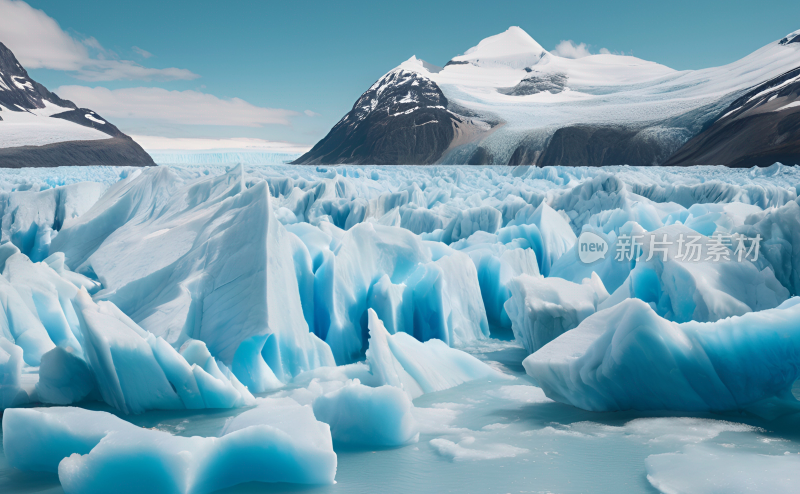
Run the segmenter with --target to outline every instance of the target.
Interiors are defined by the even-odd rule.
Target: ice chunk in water
[[[584,320],[578,327],[560,336],[523,361],[526,371],[542,388],[550,398],[588,410],[602,411],[634,409],[641,410],[741,410],[767,399],[788,397],[792,386],[800,374],[800,296],[787,301],[777,308],[707,323],[690,322],[678,324],[659,317],[649,305],[637,299],[628,299],[613,308],[600,311]]]
[[[330,425],[333,440],[344,443],[388,447],[401,446],[418,440],[419,428],[412,413],[413,405],[409,397],[399,388],[387,385],[374,388],[362,385],[356,380],[339,389],[319,397],[313,402],[314,415],[317,419]]]

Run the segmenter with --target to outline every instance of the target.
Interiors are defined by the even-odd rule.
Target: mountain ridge
[[[71,101],[63,99],[32,79],[10,50],[0,41],[0,167],[18,168],[26,167],[85,166],[98,165],[151,166],[155,164],[150,157],[136,142],[94,111],[79,107]]]
[[[694,159],[679,159],[682,148],[718,121],[726,108],[757,85],[765,84],[800,66],[800,30],[727,65],[694,71],[681,71],[630,56],[603,53],[571,60],[546,51],[520,28],[513,27],[503,33],[485,39],[439,68],[413,57],[387,73],[373,85],[387,85],[381,92],[365,92],[354,106],[315,147],[293,162],[297,164],[459,164],[599,166],[616,165],[704,164]],[[422,130],[416,120],[393,118],[403,106],[390,81],[400,71],[414,73],[416,83],[441,94],[444,105],[421,102],[412,110],[420,115],[436,107],[438,117],[427,120]],[[788,151],[759,151],[761,158],[752,157],[754,150],[741,148],[739,153],[714,162],[728,166],[751,166],[773,155],[800,164],[800,152],[789,146]],[[385,110],[380,119],[357,120],[357,104]],[[727,127],[715,140],[737,140],[737,127]],[[395,152],[403,138],[411,147],[405,154]],[[777,146],[780,135],[761,141],[767,146]],[[765,115],[762,120],[783,120],[783,115]],[[778,123],[759,126],[777,132]],[[341,132],[341,123],[349,121],[349,132]],[[800,108],[788,107],[782,110],[792,114]],[[359,148],[358,154],[343,151]]]

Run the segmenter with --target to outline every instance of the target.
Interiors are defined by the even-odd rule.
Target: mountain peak
[[[784,45],[795,43],[800,43],[800,29],[789,34],[785,37],[779,41],[779,44]]]
[[[0,105],[12,111],[22,111],[45,108],[45,100],[65,109],[77,109],[76,105],[69,101],[63,100],[40,84],[29,77],[28,73],[18,61],[10,49],[0,42]]]
[[[73,102],[62,99],[31,78],[10,49],[0,42],[0,144],[0,168],[103,165],[108,166],[151,166],[155,164],[147,153],[129,137],[92,110],[77,107]]]
[[[521,69],[536,64],[548,52],[520,27],[514,26],[501,33],[484,39],[461,55],[452,59],[450,64],[470,64],[483,67],[498,66],[506,66],[516,69]]]

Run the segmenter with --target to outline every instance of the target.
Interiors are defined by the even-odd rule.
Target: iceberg
[[[0,211],[2,211],[2,235],[0,235],[0,242],[10,242],[37,263],[48,256],[50,243],[60,230],[74,219],[87,211],[101,196],[107,187],[104,183],[82,182],[44,190],[22,190],[10,192],[5,198],[0,195]]]
[[[419,435],[419,428],[412,412],[414,406],[408,396],[399,388],[387,385],[373,388],[354,380],[336,390],[316,398],[312,404],[315,418],[330,425],[333,440],[338,442],[357,445],[385,447],[395,447],[417,442]]]
[[[463,383],[477,379],[512,379],[511,377],[493,369],[476,358],[462,351],[450,347],[441,340],[432,339],[423,343],[405,333],[389,334],[382,322],[373,310],[369,309],[369,347],[366,353],[370,371],[378,385],[387,384],[401,389],[413,399],[425,393],[444,390]]]
[[[68,493],[100,493],[110,491],[129,493],[146,491],[164,492],[207,493],[245,482],[283,482],[307,484],[333,484],[337,463],[328,426],[315,420],[311,409],[288,399],[280,400],[263,400],[258,406],[235,417],[227,423],[220,437],[181,437],[157,430],[139,428],[107,413],[72,408],[18,409],[6,411],[3,421],[3,445],[6,457],[11,465],[22,470],[57,472],[64,491]]]
[[[43,355],[55,347],[46,330],[37,316],[23,300],[17,291],[4,276],[0,276],[0,304],[3,308],[0,312],[0,338],[12,342],[23,350],[23,357],[27,365],[38,366]]]
[[[505,304],[505,309],[512,322],[512,328],[515,339],[523,345],[528,353],[533,353],[560,335],[572,329],[597,310],[598,305],[605,301],[609,296],[598,276],[592,272],[592,277],[584,280],[581,285],[563,279],[524,275],[512,279],[510,285],[511,296]]]
[[[93,398],[98,398],[96,379],[91,367],[83,358],[75,354],[73,350],[56,347],[43,355],[39,371],[39,379],[35,387],[37,399],[45,404],[66,405],[77,403]]]
[[[437,338],[454,345],[488,337],[489,332],[488,323],[482,301],[477,272],[469,257],[451,249],[433,252],[428,243],[404,229],[368,223],[362,223],[343,233],[335,254],[326,256],[315,273],[315,315],[316,333],[330,345],[338,364],[345,364],[356,360],[365,352],[367,308],[372,304],[392,321],[391,328],[396,332],[407,332],[422,340]],[[391,313],[399,311],[402,317]]]
[[[22,253],[17,252],[8,257],[0,281],[1,328],[0,339],[3,346],[3,408],[31,401],[59,405],[68,405],[90,400],[100,400],[125,413],[139,413],[154,409],[231,408],[253,403],[253,396],[228,368],[211,357],[203,342],[192,340],[186,343],[182,355],[164,340],[144,330],[111,302],[92,299],[85,286],[94,284],[81,275],[69,271],[60,263],[61,257],[56,254],[34,264]],[[26,392],[19,382],[23,365],[34,369],[36,380]],[[260,363],[269,370],[257,351]]]
[[[800,295],[800,199],[787,203],[781,207],[767,210],[748,217],[742,225],[734,230],[752,239],[759,235],[762,239],[761,248],[764,262],[771,267],[777,278],[789,291],[791,295]]]
[[[22,368],[22,349],[5,339],[0,337],[0,411],[9,408],[26,404],[30,400],[27,392],[20,387],[20,376]]]
[[[94,297],[112,302],[143,328],[178,348],[190,339],[201,340],[218,360],[230,366],[240,345],[254,337],[270,334],[272,341],[262,354],[277,377],[285,380],[304,370],[333,363],[332,355],[326,345],[308,331],[297,284],[291,236],[275,218],[266,181],[247,188],[241,165],[221,176],[197,179],[185,178],[167,168],[150,169],[117,183],[86,213],[61,231],[53,248],[64,252],[66,264],[76,271],[98,279],[104,286]]]
[[[628,410],[731,411],[743,410],[769,399],[786,399],[792,402],[791,387],[800,375],[800,298],[793,297],[774,309],[748,313],[710,323],[689,322],[678,324],[660,317],[650,305],[638,299],[628,299],[611,308],[600,311],[588,317],[576,328],[563,334],[522,361],[526,371],[550,398],[587,410],[598,411]]]
[[[615,305],[628,298],[638,298],[652,305],[660,316],[676,322],[700,321],[711,322],[749,312],[775,308],[788,298],[789,292],[776,278],[771,266],[760,269],[746,256],[739,257],[733,250],[737,247],[735,238],[731,238],[728,246],[722,244],[721,236],[709,238],[681,224],[674,224],[643,235],[636,241],[641,244],[642,253],[625,281],[599,308],[603,309]],[[714,245],[722,246],[721,255],[714,254]],[[689,242],[697,247],[688,247]]]
[[[333,367],[321,367],[301,374],[292,381],[293,385],[303,388],[280,392],[280,396],[288,396],[299,402],[310,404],[323,395],[337,390],[358,381],[359,385],[377,389],[387,385],[400,389],[412,400],[426,393],[446,390],[463,383],[481,379],[509,380],[514,378],[495,369],[464,351],[450,347],[441,340],[433,339],[422,342],[406,333],[391,334],[371,307],[368,312],[369,337],[366,361]],[[395,394],[383,391],[390,400]],[[370,392],[363,391],[364,396],[370,397]],[[364,402],[371,406],[365,397]]]
[[[569,224],[568,220],[544,202],[534,209],[529,205],[519,211],[508,226],[527,225],[535,225],[541,234],[541,238],[536,242],[531,242],[531,246],[536,250],[540,273],[545,276],[549,276],[551,267],[565,252],[569,251],[578,239]],[[542,246],[535,245],[540,242]]]
[[[442,236],[442,241],[448,244],[458,240],[470,237],[473,233],[480,231],[490,233],[494,233],[498,230],[502,223],[501,213],[495,208],[488,206],[482,206],[480,207],[459,211],[444,229]]]

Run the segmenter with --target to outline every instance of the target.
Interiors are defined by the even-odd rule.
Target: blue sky
[[[191,138],[222,138],[243,137],[313,145],[348,111],[355,100],[377,78],[412,55],[440,66],[486,37],[518,24],[548,50],[565,40],[586,44],[593,53],[603,48],[662,63],[676,69],[693,69],[729,63],[800,27],[800,3],[795,0],[706,2],[681,0],[666,2],[616,1],[541,2],[537,1],[318,1],[264,2],[161,1],[114,2],[95,0],[31,0],[26,4],[13,0],[0,0],[0,40],[15,51],[34,79],[103,114],[128,134]]]

